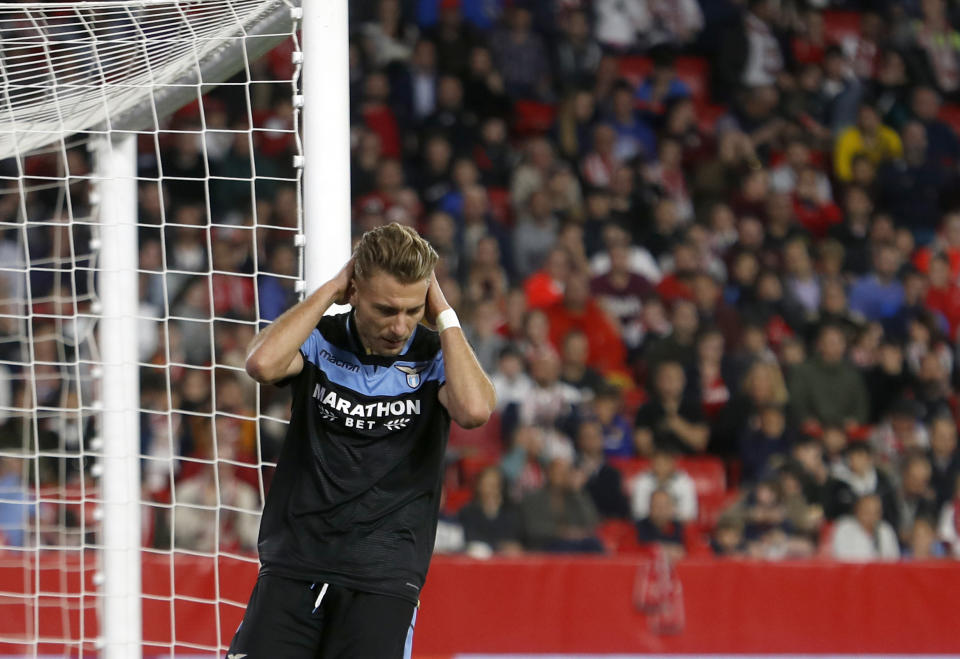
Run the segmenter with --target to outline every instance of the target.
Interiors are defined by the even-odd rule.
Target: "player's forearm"
[[[447,329],[440,333],[446,377],[446,406],[452,417],[461,427],[470,428],[479,426],[486,422],[496,407],[496,394],[492,383],[483,370],[459,327]]]
[[[262,382],[271,382],[282,378],[287,369],[298,353],[300,347],[319,322],[323,315],[335,300],[339,292],[334,282],[327,282],[302,301],[288,310],[256,335],[248,349],[246,364],[246,371],[255,379]]]

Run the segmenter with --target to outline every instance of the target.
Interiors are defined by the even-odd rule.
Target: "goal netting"
[[[0,656],[210,656],[226,650],[256,574],[256,538],[260,512],[289,408],[284,389],[259,388],[243,373],[244,349],[257,330],[296,300],[302,288],[301,140],[299,136],[300,0],[141,0],[121,2],[0,2]]]

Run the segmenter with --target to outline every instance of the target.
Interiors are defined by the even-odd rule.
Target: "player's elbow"
[[[486,423],[489,419],[493,412],[493,406],[489,405],[486,401],[477,401],[477,402],[466,406],[458,413],[454,419],[458,425],[465,429],[470,429],[479,427]]]
[[[255,380],[263,384],[268,384],[274,382],[280,378],[282,374],[278,374],[276,368],[272,368],[271,366],[258,351],[252,351],[247,357],[245,364],[245,369],[248,375]]]

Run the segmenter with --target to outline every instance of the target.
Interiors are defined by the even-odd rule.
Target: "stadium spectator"
[[[625,372],[626,351],[622,341],[615,328],[599,305],[590,295],[590,283],[587,273],[572,273],[565,281],[563,299],[547,308],[546,312],[550,328],[550,338],[554,346],[560,347],[565,336],[572,330],[580,330],[588,337],[588,351],[587,364],[594,368],[602,374],[619,373]]]
[[[900,503],[895,484],[885,472],[877,468],[869,444],[863,441],[850,442],[844,451],[843,461],[832,466],[830,479],[826,485],[825,513],[828,519],[835,519],[853,513],[856,502],[865,495],[876,495],[881,503],[883,516],[895,530],[899,527]]]
[[[882,165],[878,172],[879,203],[882,208],[891,214],[900,226],[908,227],[919,242],[925,244],[931,240],[939,223],[942,191],[948,180],[946,172],[940,164],[933,161],[929,155],[928,138],[924,125],[917,121],[908,121],[901,130],[903,149],[901,156]]]
[[[592,83],[602,56],[602,51],[597,42],[592,38],[588,14],[583,8],[574,7],[561,14],[561,35],[555,47],[554,59],[557,80],[566,89],[573,90],[587,86]]]
[[[933,519],[938,513],[936,495],[931,485],[931,464],[923,452],[918,451],[912,453],[904,460],[901,475],[901,505],[899,517],[899,534],[903,546],[907,546],[915,529],[916,521],[924,519]]]
[[[522,354],[511,344],[507,344],[500,352],[496,368],[491,371],[491,379],[496,390],[498,411],[502,411],[509,406],[519,406],[534,387],[532,380],[526,372]]]
[[[556,552],[603,552],[603,547],[594,534],[599,515],[589,497],[582,490],[582,476],[575,473],[568,458],[556,457],[548,463],[546,481],[542,488],[527,495],[521,504],[525,543],[527,549]]]
[[[740,436],[739,452],[742,468],[741,476],[744,482],[753,483],[770,475],[769,469],[774,459],[783,459],[788,454],[792,438],[786,423],[786,416],[782,407],[769,405],[760,409],[752,418],[751,426]]]
[[[175,549],[197,552],[209,553],[221,550],[248,551],[255,550],[259,529],[259,511],[261,506],[259,496],[251,486],[231,474],[230,466],[225,463],[218,463],[216,472],[209,465],[197,470],[193,476],[183,479],[176,484],[175,504],[171,510]]]
[[[486,557],[495,553],[516,554],[522,551],[522,529],[519,511],[505,496],[505,487],[501,471],[496,466],[487,468],[478,476],[475,488],[474,498],[459,511],[458,519],[463,529],[467,553],[475,557]]]
[[[598,420],[587,418],[579,424],[576,435],[577,457],[575,465],[579,478],[584,478],[584,489],[590,497],[599,515],[604,518],[627,518],[630,514],[629,504],[625,495],[620,472],[608,463],[605,454],[603,426]]]
[[[882,124],[876,109],[872,106],[864,103],[859,108],[856,124],[845,129],[837,138],[834,154],[834,172],[838,179],[844,182],[850,181],[852,177],[852,162],[855,155],[862,152],[874,163],[878,165],[902,157],[903,147],[899,135],[890,127]]]
[[[676,560],[684,557],[686,552],[685,547],[684,524],[675,516],[673,498],[666,490],[656,489],[649,496],[648,514],[636,522],[637,538],[641,545],[654,546],[664,551],[670,560]]]
[[[768,0],[748,0],[746,13],[724,36],[719,53],[718,72],[720,86],[728,93],[741,87],[754,88],[760,86],[775,84],[787,64],[787,56],[775,32],[775,27],[778,20],[779,4]]]
[[[895,469],[901,465],[901,459],[912,451],[925,450],[929,447],[929,439],[926,428],[917,418],[918,409],[913,400],[903,398],[895,401],[888,407],[883,421],[875,426],[869,437],[869,441],[879,464],[888,469]]]
[[[666,360],[658,364],[654,378],[654,394],[651,400],[639,409],[636,416],[634,440],[638,453],[642,456],[651,456],[656,449],[672,450],[684,454],[700,453],[705,450],[709,437],[709,427],[704,423],[702,410],[699,403],[685,396],[686,379],[682,365],[675,361]]]
[[[697,517],[698,503],[694,482],[687,472],[677,465],[676,454],[668,449],[656,449],[652,457],[650,468],[638,474],[630,484],[631,500],[631,511],[635,520],[645,519],[650,513],[650,502],[652,494],[658,490],[666,491],[671,497],[675,514],[678,520],[685,522],[695,521]]]
[[[957,448],[957,427],[953,417],[947,414],[940,414],[932,419],[929,424],[930,444],[929,456],[932,472],[931,483],[935,491],[938,508],[951,498],[956,478],[960,471],[960,453]]]
[[[844,561],[863,561],[896,560],[901,556],[896,534],[893,527],[882,518],[882,504],[880,498],[873,494],[866,494],[858,497],[852,514],[838,520],[832,532],[831,553],[834,558]]]
[[[586,334],[577,328],[568,332],[564,338],[561,348],[561,370],[560,377],[561,381],[577,389],[585,401],[592,399],[605,384],[603,376],[588,364],[589,340]]]
[[[817,343],[817,356],[794,368],[789,379],[790,402],[793,417],[797,423],[813,427],[836,424],[852,427],[865,423],[869,413],[866,387],[860,374],[846,359],[846,338],[842,329],[835,325],[824,325],[819,332]]]

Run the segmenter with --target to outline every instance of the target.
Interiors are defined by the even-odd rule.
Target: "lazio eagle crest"
[[[414,367],[399,365],[395,365],[395,367],[406,375],[406,383],[412,388],[418,387],[421,381],[420,373],[426,368],[426,365],[414,366]]]

